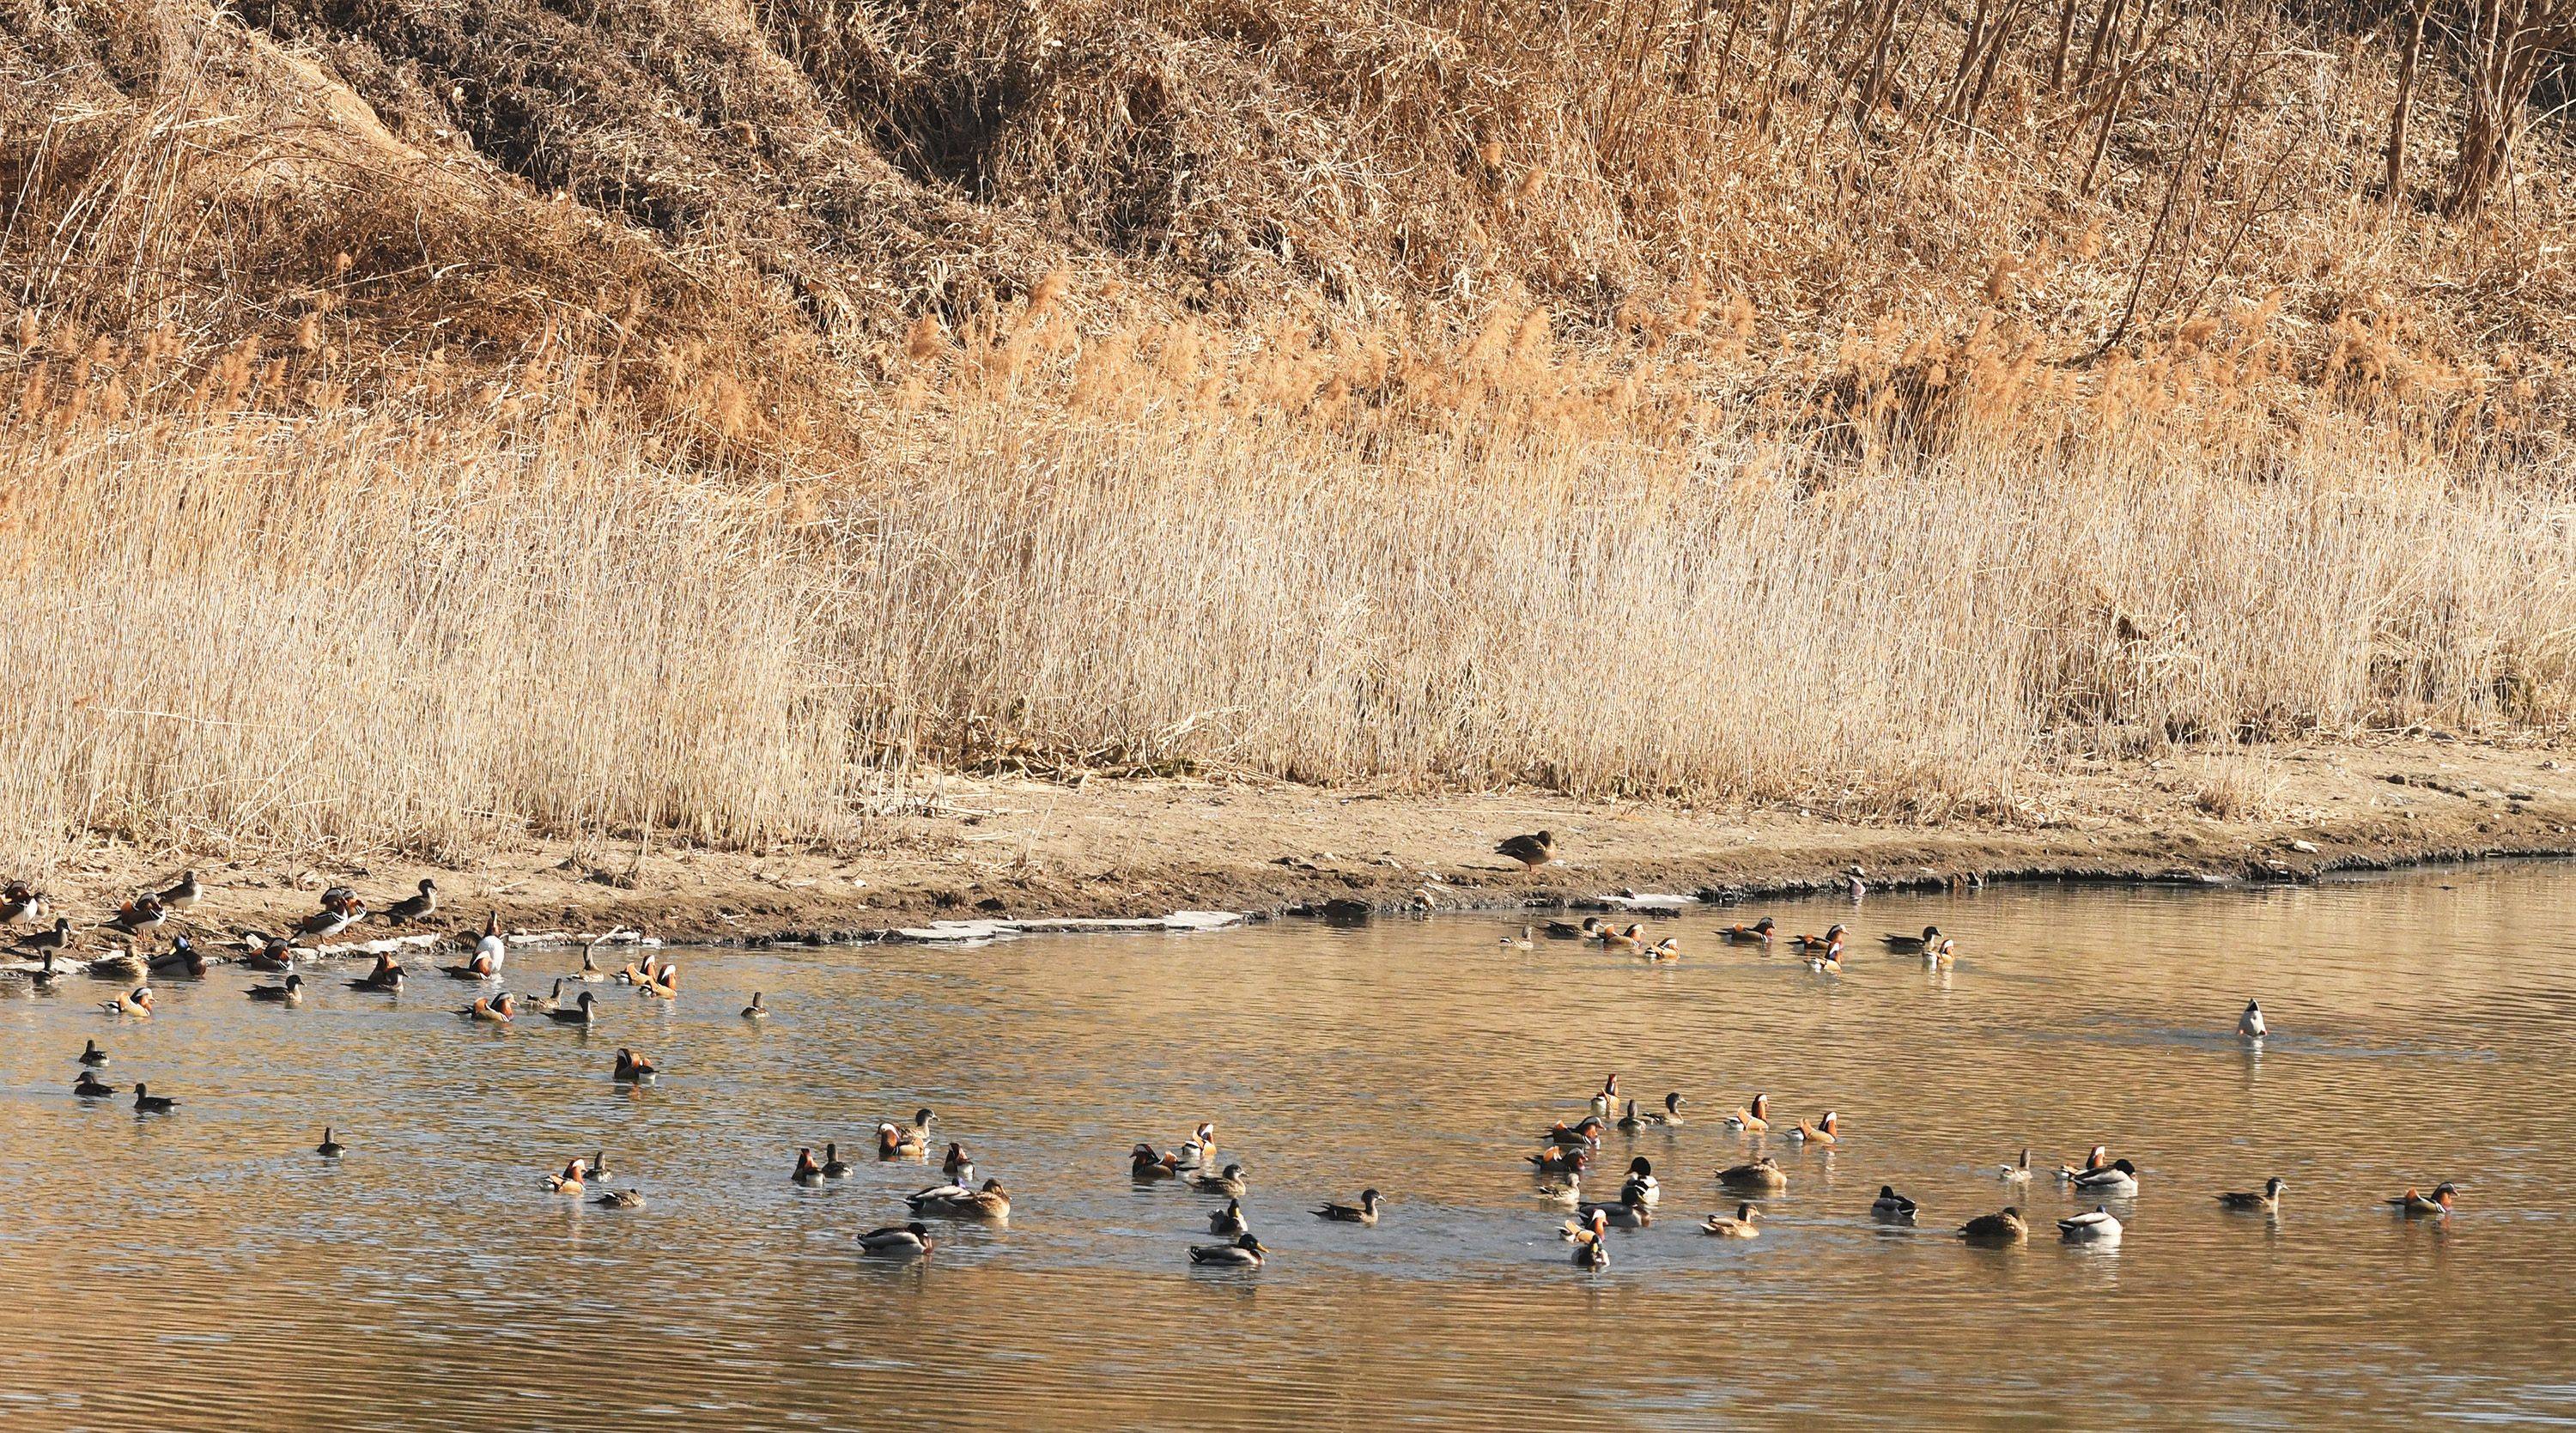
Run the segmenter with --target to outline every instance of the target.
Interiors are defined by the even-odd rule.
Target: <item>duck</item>
[[[626,1047],[619,1047],[615,1061],[613,1075],[615,1081],[629,1083],[643,1083],[652,1081],[658,1074],[657,1068],[649,1058],[639,1054]]]
[[[2259,1041],[2265,1038],[2267,1031],[2266,1021],[2256,1000],[2249,999],[2240,1015],[2237,1030],[2241,1038],[2250,1041]]]
[[[16,948],[32,953],[47,953],[66,949],[70,943],[72,929],[70,920],[65,917],[57,917],[52,927],[29,934],[15,943]]]
[[[175,1108],[178,1102],[175,1098],[149,1095],[147,1084],[139,1082],[134,1088],[135,1099],[134,1107],[138,1112],[149,1113],[167,1112]]]
[[[809,1146],[799,1149],[791,1177],[794,1182],[809,1185],[821,1183],[826,1178],[824,1167],[814,1159],[813,1152]]]
[[[1769,943],[1774,940],[1776,927],[1773,918],[1764,917],[1749,925],[1738,923],[1722,929],[1716,933],[1721,939],[1734,943]]]
[[[1838,940],[1826,946],[1818,953],[1812,954],[1807,961],[1808,970],[1817,974],[1839,974],[1842,969],[1840,958],[1843,945]]]
[[[1586,916],[1579,924],[1561,921],[1548,921],[1544,928],[1545,934],[1552,939],[1594,939],[1605,924],[1599,916]]]
[[[1921,955],[1927,969],[1940,970],[1952,969],[1955,965],[1955,941],[1945,938],[1935,945],[1927,946]]]
[[[1596,1239],[1577,1244],[1570,1260],[1579,1267],[1596,1272],[1606,1268],[1611,1260],[1606,1241]]]
[[[1578,1207],[1578,1214],[1587,1221],[1619,1228],[1644,1228],[1651,1224],[1651,1210],[1647,1202],[1633,1186],[1623,1186],[1619,1202],[1615,1204],[1586,1204]]]
[[[1927,925],[1919,935],[1909,935],[1898,933],[1888,933],[1881,936],[1883,944],[1889,949],[1900,953],[1913,954],[1922,953],[1934,947],[1943,938],[1937,925]]]
[[[916,1258],[932,1252],[936,1242],[925,1225],[916,1221],[900,1226],[886,1226],[871,1230],[858,1236],[857,1242],[864,1255],[881,1258]]]
[[[1602,1087],[1592,1098],[1590,1104],[1590,1120],[1595,1123],[1606,1121],[1615,1109],[1618,1098],[1618,1075],[1614,1071],[1606,1076]]]
[[[1185,1173],[1212,1166],[1216,1145],[1216,1129],[1213,1122],[1204,1121],[1196,1126],[1177,1152],[1171,1155],[1175,1168]]]
[[[2104,1167],[2080,1172],[2069,1182],[2073,1188],[2082,1192],[2116,1195],[2133,1195],[2138,1187],[2135,1166],[2123,1157]]]
[[[104,1066],[110,1063],[110,1057],[105,1051],[96,1045],[94,1038],[85,1039],[85,1049],[77,1058],[82,1065],[95,1068]]]
[[[1620,954],[1641,954],[1647,949],[1641,924],[1632,923],[1623,929],[1614,929],[1604,925],[1597,937],[1605,950]]]
[[[1158,1153],[1151,1144],[1140,1142],[1134,1146],[1131,1155],[1131,1177],[1140,1180],[1164,1180],[1180,1177],[1171,1156]]]
[[[1316,1217],[1332,1222],[1355,1223],[1370,1226],[1377,1225],[1382,1198],[1380,1191],[1373,1187],[1362,1190],[1357,1204],[1346,1204],[1330,1201],[1312,1211]]]
[[[596,1150],[589,1159],[586,1166],[587,1174],[596,1177],[604,1177],[610,1173],[610,1167],[603,1150]]]
[[[1589,1151],[1581,1146],[1551,1146],[1524,1157],[1541,1175],[1579,1173],[1589,1162]]]
[[[154,995],[149,985],[136,987],[123,995],[101,1003],[101,1008],[112,1016],[139,1018],[149,1018],[153,1012]]]
[[[294,927],[295,933],[309,940],[323,940],[339,935],[366,916],[366,907],[352,898],[346,905],[327,902],[323,908],[304,917]]]
[[[487,918],[483,929],[475,943],[473,955],[475,961],[488,961],[488,968],[497,975],[506,960],[507,942],[499,930],[497,919],[497,908],[487,908]]]
[[[1525,951],[1534,949],[1534,929],[1525,923],[1517,937],[1507,934],[1499,938],[1500,947]]]
[[[284,938],[249,932],[243,938],[245,945],[251,947],[240,962],[246,970],[263,973],[282,973],[292,969],[294,962],[293,948]]]
[[[1854,901],[1862,900],[1868,892],[1864,869],[1858,865],[1853,865],[1844,872],[1842,878],[1848,898]]]
[[[424,919],[435,913],[437,906],[437,888],[434,879],[424,878],[417,883],[415,894],[396,901],[379,913],[384,920],[396,924],[405,924]]]
[[[639,995],[665,999],[675,999],[677,994],[677,967],[675,963],[665,963],[656,970],[649,972],[639,987]]]
[[[1883,1221],[1911,1223],[1920,1211],[1915,1199],[1896,1193],[1891,1186],[1883,1184],[1871,1207],[1873,1216]]]
[[[556,1023],[583,1026],[596,1024],[595,997],[592,992],[582,991],[569,1008],[561,1006],[546,1012],[549,1018]]]
[[[1725,1121],[1732,1128],[1751,1133],[1760,1133],[1769,1130],[1767,1118],[1767,1094],[1755,1093],[1748,1107],[1741,1107]]]
[[[557,977],[546,995],[523,994],[520,998],[528,1003],[538,1013],[550,1014],[562,1007],[562,992],[563,978]]]
[[[1248,1191],[1248,1181],[1244,1167],[1239,1163],[1229,1163],[1216,1175],[1201,1174],[1190,1176],[1189,1181],[1193,1188],[1205,1193],[1220,1194],[1239,1198]]]
[[[1239,1235],[1231,1242],[1212,1245],[1192,1245],[1188,1255],[1192,1264],[1216,1267],[1260,1267],[1266,1259],[1267,1251],[1257,1236],[1247,1231]]]
[[[458,1008],[456,1013],[461,1017],[480,1022],[506,1024],[513,1020],[512,997],[506,993],[495,997],[478,997],[466,1006]]]
[[[146,894],[125,903],[107,920],[102,922],[101,929],[110,929],[138,935],[158,929],[167,922],[168,914],[158,896]]]
[[[1757,1227],[1758,1211],[1751,1202],[1740,1202],[1734,1216],[1711,1214],[1701,1226],[1703,1233],[1719,1237],[1746,1239],[1758,1237],[1759,1231]]]
[[[89,962],[88,973],[95,977],[114,979],[143,976],[148,973],[148,964],[135,948],[128,946],[109,951]]]
[[[251,986],[245,992],[246,997],[255,1002],[260,1002],[296,1005],[301,1004],[304,981],[300,975],[289,973],[282,984]]]
[[[1793,1141],[1829,1148],[1838,1144],[1838,1114],[1829,1109],[1813,1125],[1801,1121],[1787,1135]]]
[[[988,1178],[979,1189],[970,1190],[956,1183],[929,1188],[906,1198],[913,1213],[961,1219],[1004,1220],[1010,1215],[1011,1201],[1001,1181]]]
[[[2213,1196],[2224,1208],[2237,1211],[2269,1213],[2277,1212],[2286,1181],[2277,1176],[2268,1179],[2260,1192],[2225,1192]]]
[[[465,981],[490,981],[500,978],[500,966],[488,956],[477,953],[462,964],[439,967],[443,973],[453,979]]]
[[[822,1175],[827,1179],[841,1179],[853,1176],[857,1168],[837,1155],[837,1141],[827,1141],[821,1168]]]
[[[1635,1099],[1630,1099],[1625,1102],[1623,1113],[1617,1122],[1617,1128],[1623,1132],[1633,1134],[1645,1128],[1647,1122],[1639,1115]]]
[[[1802,933],[1792,938],[1790,943],[1799,949],[1818,951],[1840,946],[1846,933],[1846,927],[1839,922],[1829,926],[1825,934],[1821,936]]]
[[[1766,1156],[1752,1162],[1723,1169],[1716,1175],[1719,1183],[1730,1188],[1760,1191],[1776,1191],[1786,1188],[1788,1181],[1786,1174],[1772,1158]]]
[[[341,1157],[345,1151],[345,1145],[336,1139],[333,1128],[326,1125],[320,1142],[316,1147],[316,1152],[321,1158],[334,1159]]]
[[[1238,1236],[1248,1231],[1248,1225],[1240,1200],[1230,1198],[1224,1208],[1211,1214],[1209,1221],[1210,1233],[1223,1237]]]
[[[1500,842],[1494,849],[1496,853],[1521,862],[1525,870],[1533,872],[1556,859],[1556,843],[1551,831],[1541,830],[1535,833],[1511,836]]]
[[[2018,1243],[2027,1239],[2028,1227],[2017,1206],[2008,1206],[1997,1213],[1979,1216],[1962,1225],[1957,1232],[1961,1238],[1978,1243]]]
[[[2118,1219],[2110,1214],[2106,1206],[2098,1205],[2094,1211],[2078,1214],[2058,1221],[2056,1226],[2064,1243],[2117,1243],[2122,1235],[2123,1227]]]
[[[975,1167],[960,1143],[951,1141],[943,1161],[943,1173],[951,1182],[961,1184],[972,1184]]]
[[[1608,1206],[1584,1205],[1580,1217],[1564,1221],[1559,1230],[1559,1238],[1579,1246],[1604,1242],[1609,1225]]]
[[[1677,961],[1682,957],[1678,939],[1674,937],[1668,937],[1661,941],[1645,947],[1641,953],[1650,962],[1664,963]]]
[[[630,1188],[623,1190],[609,1190],[591,1202],[596,1206],[613,1209],[626,1210],[642,1209],[647,1205],[641,1190]]]
[[[388,954],[378,954],[374,968],[367,975],[343,983],[350,989],[369,992],[398,992],[401,988],[405,973],[398,961]]]
[[[2108,1167],[2112,1163],[2106,1145],[2096,1144],[2089,1150],[2084,1163],[2080,1166],[2061,1166],[2056,1174],[2061,1185],[2073,1182],[2079,1175]]]
[[[742,1019],[754,1021],[761,1021],[767,1019],[770,1013],[764,1002],[764,993],[756,991],[749,1004],[740,1013]]]
[[[582,953],[581,964],[569,978],[577,982],[591,983],[604,982],[609,978],[608,973],[598,967],[594,961],[591,949],[586,947]]]
[[[46,897],[23,884],[11,882],[0,896],[0,927],[14,927],[30,924],[41,919],[46,908]]]
[[[1649,1111],[1642,1118],[1647,1125],[1671,1128],[1679,1127],[1687,1123],[1679,1110],[1685,1099],[1678,1091],[1666,1093],[1661,1112]]]
[[[1588,1116],[1572,1126],[1560,1122],[1552,1126],[1542,1137],[1551,1145],[1569,1148],[1597,1148],[1601,1141],[1601,1134],[1604,1127],[1598,1117]]]
[[[1577,1207],[1583,1202],[1581,1176],[1580,1172],[1569,1172],[1563,1183],[1545,1183],[1536,1191],[1541,1200],[1555,1206],[1569,1209]]]
[[[2412,1186],[2402,1195],[2383,1202],[2406,1218],[2447,1216],[2455,1206],[2456,1185],[2447,1181],[2436,1186],[2431,1195],[2427,1197]]]
[[[882,1160],[922,1157],[926,1152],[925,1142],[913,1128],[888,1122],[878,1125],[877,1138],[878,1142],[877,1157]]]
[[[150,972],[161,975],[202,978],[207,971],[208,963],[202,954],[198,952],[187,935],[182,934],[174,938],[171,949],[149,961]]]
[[[561,1174],[544,1176],[546,1187],[553,1193],[577,1196],[583,1192],[587,1167],[585,1161],[577,1157],[568,1162]]]
[[[86,1098],[100,1098],[110,1096],[117,1092],[117,1086],[100,1080],[92,1070],[85,1069],[80,1072],[73,1087],[73,1092],[76,1096]]]
[[[2018,1162],[2000,1165],[1997,1169],[1998,1178],[2009,1184],[2026,1184],[2031,1177],[2030,1148],[2024,1145],[2020,1152]]]
[[[1634,1191],[1638,1202],[1648,1205],[1658,1204],[1660,1197],[1660,1186],[1652,1170],[1651,1162],[1642,1156],[1630,1161],[1622,1187],[1622,1198]]]

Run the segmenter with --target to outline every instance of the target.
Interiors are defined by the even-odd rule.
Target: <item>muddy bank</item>
[[[2562,854],[2576,849],[2576,762],[2541,744],[2502,744],[2431,737],[2271,750],[2267,755],[2106,764],[2049,777],[2012,821],[1921,826],[1848,822],[1793,808],[1719,812],[1647,804],[1581,802],[1527,793],[1430,796],[1256,783],[945,781],[927,813],[890,820],[872,850],[749,853],[534,842],[449,868],[389,858],[286,865],[102,844],[18,877],[32,880],[84,931],[126,898],[196,868],[209,892],[188,920],[211,933],[278,924],[311,909],[323,886],[350,883],[379,906],[432,877],[444,902],[431,927],[462,930],[495,906],[512,929],[637,927],[670,942],[857,941],[937,920],[1161,916],[1173,911],[1293,912],[1582,906],[1622,891],[1756,895],[1828,887],[1855,863],[1880,887],[2030,879],[2203,882],[2306,879],[2327,871],[2509,854]],[[1557,833],[1561,862],[1533,873],[1489,852],[1500,837],[1543,827]]]

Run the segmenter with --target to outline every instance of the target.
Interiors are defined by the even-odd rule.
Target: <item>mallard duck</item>
[[[1568,1172],[1563,1183],[1544,1183],[1537,1190],[1538,1197],[1543,1201],[1563,1208],[1576,1208],[1582,1203],[1582,1178],[1580,1172]]]
[[[113,999],[101,1003],[101,1008],[113,1017],[149,1018],[153,1012],[154,994],[148,985],[138,987]]]
[[[1618,1228],[1644,1228],[1651,1224],[1651,1209],[1648,1202],[1633,1185],[1623,1185],[1620,1201],[1615,1204],[1586,1204],[1578,1207],[1578,1214],[1587,1221]]]
[[[1533,834],[1517,835],[1505,839],[1494,848],[1496,853],[1521,862],[1526,871],[1534,871],[1556,859],[1556,845],[1551,831],[1542,830]]]
[[[96,1045],[94,1038],[85,1039],[85,1049],[77,1058],[82,1065],[93,1067],[102,1067],[110,1063],[110,1058],[106,1052]]]
[[[1648,1205],[1656,1204],[1660,1198],[1660,1186],[1652,1170],[1651,1162],[1642,1156],[1631,1159],[1623,1182],[1622,1199],[1634,1192],[1638,1202]]]
[[[1357,1204],[1344,1204],[1330,1201],[1312,1211],[1317,1217],[1333,1222],[1344,1222],[1373,1226],[1378,1222],[1381,1199],[1380,1191],[1373,1187],[1362,1190]]]
[[[16,948],[32,953],[41,954],[67,949],[71,936],[71,922],[66,917],[57,917],[52,927],[26,936],[15,943]]]
[[[2282,1178],[2276,1176],[2268,1179],[2261,1192],[2225,1192],[2214,1196],[2226,1209],[2249,1212],[2273,1213],[2278,1211],[2281,1194],[2286,1185]]]
[[[917,1221],[900,1226],[886,1226],[871,1230],[858,1236],[857,1242],[864,1255],[882,1258],[913,1258],[928,1254],[935,1248],[935,1241],[926,1226]]]
[[[821,1183],[826,1178],[824,1167],[816,1161],[810,1147],[799,1148],[795,1165],[791,1173],[792,1180],[797,1183],[809,1185]]]
[[[664,999],[675,999],[677,994],[677,967],[675,963],[666,963],[648,975],[639,987],[639,995]]]
[[[2008,1184],[2026,1184],[2031,1177],[2030,1149],[2026,1146],[2021,1149],[2017,1163],[2006,1163],[1997,1168],[1998,1177]]]
[[[2018,1243],[2027,1239],[2028,1227],[2017,1207],[2009,1206],[2000,1212],[1976,1217],[1959,1228],[1959,1236],[1971,1242],[1988,1243]]]
[[[2106,1206],[2098,1205],[2094,1211],[2078,1214],[2056,1222],[2063,1243],[2117,1243],[2123,1232],[2121,1222],[2109,1213]]]
[[[1934,946],[1942,937],[1937,925],[1927,925],[1919,935],[1889,933],[1882,935],[1882,942],[1889,949],[1902,953],[1921,953]]]
[[[608,1190],[591,1202],[600,1207],[623,1210],[634,1210],[646,1207],[646,1200],[639,1189]]]
[[[1239,1197],[1248,1192],[1248,1180],[1243,1166],[1239,1163],[1230,1163],[1215,1175],[1201,1174],[1190,1176],[1189,1181],[1192,1187],[1204,1193],[1218,1194]]]
[[[1664,1099],[1662,1112],[1649,1111],[1642,1118],[1647,1125],[1665,1127],[1680,1127],[1686,1123],[1679,1110],[1685,1099],[1679,1092],[1668,1092]]]
[[[1916,1217],[1920,1208],[1915,1200],[1897,1193],[1891,1186],[1883,1184],[1871,1208],[1873,1216],[1883,1221],[1911,1223]]]
[[[2427,1197],[2411,1187],[2402,1195],[2383,1202],[2406,1218],[2447,1216],[2454,1209],[2456,1185],[2446,1181],[2436,1186],[2431,1195]]]
[[[1757,1227],[1758,1211],[1751,1202],[1740,1202],[1734,1217],[1715,1214],[1710,1215],[1701,1227],[1704,1233],[1720,1237],[1747,1239],[1758,1237],[1759,1231]]]
[[[1767,1192],[1784,1189],[1789,1181],[1786,1174],[1772,1158],[1766,1156],[1752,1162],[1720,1170],[1716,1178],[1723,1185],[1730,1188]]]
[[[1545,934],[1552,939],[1587,939],[1595,937],[1604,924],[1599,916],[1586,916],[1579,924],[1561,921],[1548,921],[1544,928]]]
[[[175,937],[170,950],[150,960],[149,969],[155,975],[203,978],[208,968],[208,963],[186,934]]]
[[[1209,1221],[1210,1233],[1222,1237],[1238,1236],[1248,1231],[1248,1225],[1239,1199],[1230,1198],[1224,1208],[1211,1214]]]
[[[999,1179],[987,1179],[980,1189],[970,1190],[959,1184],[937,1186],[906,1197],[913,1213],[960,1219],[1003,1220],[1011,1213],[1011,1200]]]
[[[856,1166],[840,1158],[837,1153],[837,1141],[827,1141],[821,1168],[823,1176],[828,1179],[841,1179],[853,1176],[856,1172]]]
[[[1623,1132],[1633,1134],[1645,1128],[1646,1122],[1638,1113],[1636,1103],[1632,1098],[1625,1102],[1623,1113],[1617,1122],[1617,1128]]]
[[[770,1013],[764,1002],[764,993],[756,991],[750,1002],[740,1013],[743,1019],[755,1021],[765,1020]]]
[[[1190,1246],[1189,1257],[1193,1264],[1220,1267],[1260,1267],[1266,1259],[1267,1250],[1255,1235],[1247,1231],[1229,1243]]]
[[[175,1098],[149,1095],[147,1084],[139,1082],[134,1088],[135,1099],[134,1107],[138,1112],[151,1113],[167,1112],[175,1108],[178,1102]]]
[[[2056,1174],[2061,1185],[2070,1183],[2082,1174],[2106,1168],[2112,1163],[2106,1145],[2096,1144],[2090,1148],[2083,1164],[2079,1166],[2061,1166]]]
[[[283,938],[250,932],[243,935],[244,945],[249,948],[240,962],[245,969],[261,973],[282,973],[292,969],[295,962],[292,946]]]
[[[118,1091],[117,1086],[100,1080],[93,1071],[85,1069],[80,1072],[73,1087],[73,1094],[85,1098],[99,1098],[112,1095]]]
[[[1823,936],[1801,933],[1791,939],[1791,944],[1801,950],[1818,951],[1840,946],[1846,933],[1846,927],[1838,922],[1829,927]]]
[[[546,1187],[553,1193],[577,1196],[583,1192],[585,1175],[587,1171],[585,1160],[574,1158],[568,1162],[561,1174],[544,1176]]]
[[[1534,929],[1525,923],[1517,937],[1507,934],[1499,938],[1499,943],[1503,948],[1527,951],[1534,949]]]
[[[1753,1096],[1749,1106],[1740,1108],[1725,1121],[1729,1126],[1746,1132],[1755,1133],[1765,1132],[1770,1128],[1767,1119],[1767,1094],[1758,1093]]]
[[[2257,1001],[2250,999],[2239,1016],[2238,1031],[2240,1037],[2247,1040],[2261,1040],[2267,1035],[2267,1026]]]
[[[316,1147],[316,1152],[321,1158],[334,1159],[341,1157],[345,1150],[344,1144],[336,1139],[333,1128],[326,1125],[320,1142]]]
[[[244,991],[247,998],[256,1002],[277,1003],[291,1005],[301,1004],[303,983],[301,975],[289,973],[282,984],[253,986]]]
[[[2135,1167],[2128,1159],[2114,1160],[2109,1166],[2077,1173],[2070,1182],[2074,1189],[2087,1193],[2117,1195],[2131,1195],[2137,1191],[2138,1183]]]
[[[649,1058],[621,1046],[616,1055],[612,1079],[619,1082],[640,1083],[653,1081],[658,1073],[657,1068]]]
[[[973,1182],[975,1166],[960,1143],[951,1141],[943,1161],[943,1172],[947,1179],[956,1184],[969,1184]]]
[[[405,924],[424,919],[434,914],[437,908],[437,889],[434,879],[424,878],[417,883],[415,894],[397,901],[380,912],[381,917],[390,923]]]
[[[102,923],[101,928],[139,935],[158,929],[168,920],[167,912],[157,895],[143,895],[123,904],[116,913]]]
[[[553,1022],[570,1025],[587,1026],[596,1024],[595,997],[592,992],[582,991],[569,1008],[561,1006],[546,1012]]]
[[[1787,1135],[1791,1140],[1821,1147],[1833,1147],[1839,1143],[1838,1114],[1829,1109],[1813,1124],[1799,1122]]]
[[[926,1145],[918,1133],[911,1128],[890,1123],[880,1123],[877,1133],[877,1157],[881,1160],[920,1158],[926,1153]]]
[[[1765,917],[1749,925],[1738,923],[1722,929],[1717,933],[1721,939],[1736,943],[1771,943],[1775,936],[1775,921],[1769,917]]]

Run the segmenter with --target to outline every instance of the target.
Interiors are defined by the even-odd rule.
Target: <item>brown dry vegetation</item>
[[[1914,3],[896,6],[265,0],[218,19],[194,0],[0,4],[7,342],[0,345],[0,652],[0,826],[23,865],[101,835],[153,847],[412,853],[445,861],[521,832],[759,846],[882,840],[924,770],[1201,772],[1801,805],[1861,818],[2037,820],[2029,787],[2070,758],[2436,725],[2558,730],[2575,702],[2576,556],[2563,447],[2576,310],[2555,122],[2524,125],[2505,171],[2462,191],[2474,41],[2440,9],[2415,88],[2404,187],[2383,193],[2405,12]],[[2258,754],[2198,797],[2240,815],[2265,801]]]

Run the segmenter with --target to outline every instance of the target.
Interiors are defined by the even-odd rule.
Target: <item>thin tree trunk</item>
[[[2061,8],[2048,81],[2051,91],[2062,89],[2077,10],[2076,0],[2063,0]]]
[[[2425,30],[2433,0],[2416,0],[2411,25],[2403,52],[2397,91],[2392,110],[2386,157],[2386,173],[2383,202],[2391,211],[2400,203],[2403,192],[2407,133]]]

